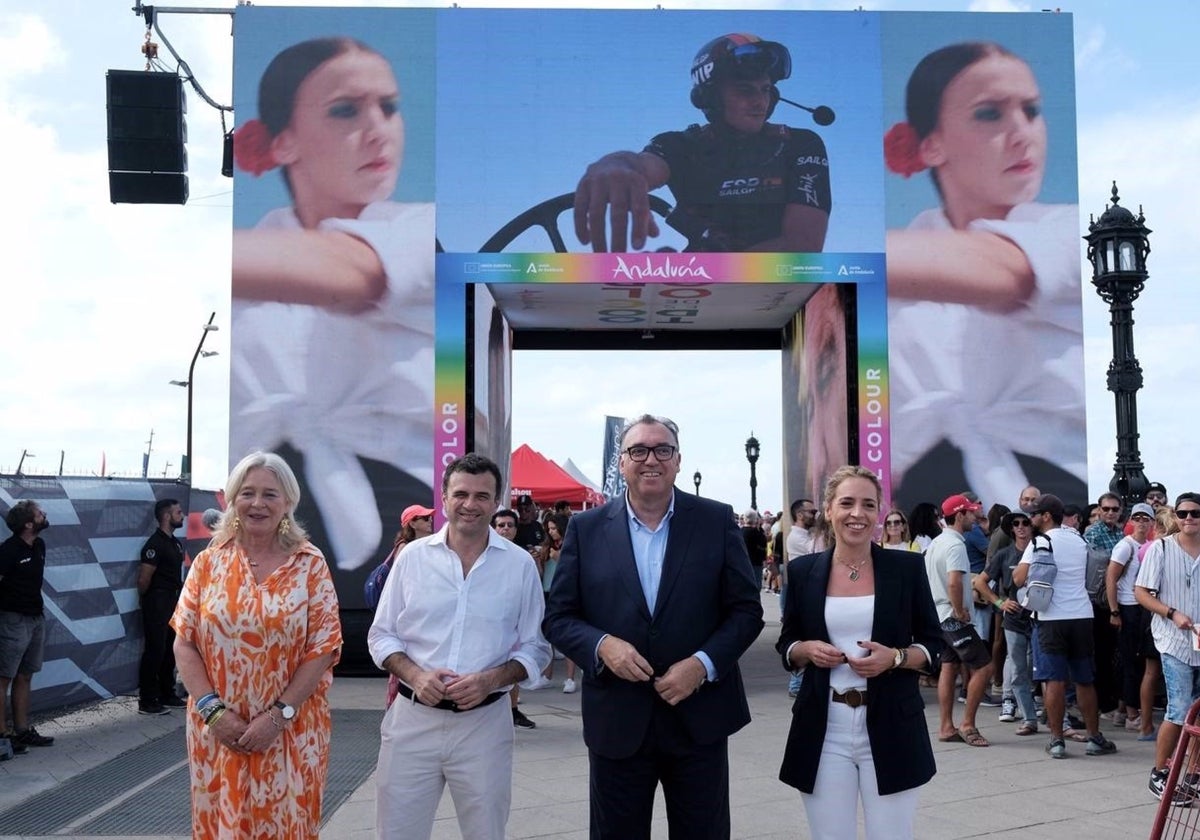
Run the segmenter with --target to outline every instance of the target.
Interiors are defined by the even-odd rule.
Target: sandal
[[[1019,736],[1026,736],[1036,734],[1038,731],[1038,726],[1035,722],[1029,721],[1025,721],[1016,729],[1015,734]]]
[[[1083,743],[1088,741],[1088,735],[1085,733],[1073,728],[1068,728],[1063,729],[1063,739],[1070,740],[1076,742]]]
[[[973,747],[987,747],[991,745],[981,734],[977,728],[973,727],[959,729],[959,733],[965,743]]]

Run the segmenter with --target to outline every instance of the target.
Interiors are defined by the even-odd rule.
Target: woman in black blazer
[[[873,472],[860,466],[838,468],[826,484],[823,508],[836,537],[832,549],[796,558],[788,565],[789,586],[778,650],[788,671],[803,670],[803,682],[793,708],[793,717],[780,774],[781,781],[801,790],[813,840],[853,840],[857,835],[857,804],[862,798],[867,840],[911,838],[919,788],[936,773],[917,673],[932,671],[942,648],[942,637],[921,554],[883,549],[872,543],[880,512],[881,485]]]

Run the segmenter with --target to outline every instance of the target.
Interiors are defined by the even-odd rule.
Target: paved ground
[[[1016,737],[1012,725],[997,722],[995,709],[980,713],[981,730],[993,743],[988,749],[934,742],[939,774],[923,791],[915,836],[927,840],[986,837],[1001,840],[1028,840],[1035,836],[1113,840],[1150,839],[1156,804],[1145,789],[1154,744],[1136,742],[1134,732],[1108,731],[1121,750],[1117,755],[1089,758],[1083,755],[1084,744],[1070,744],[1070,760],[1052,761],[1043,754],[1045,736]],[[791,717],[785,677],[771,648],[778,629],[776,604],[764,595],[768,619],[766,630],[742,661],[754,721],[731,740],[731,788],[734,838],[809,838],[800,797],[776,779],[783,742]],[[538,725],[534,731],[517,730],[513,806],[509,837],[582,840],[587,834],[587,760],[580,733],[579,695],[563,695],[557,688],[525,693],[520,706]],[[120,698],[37,725],[42,732],[57,737],[56,744],[0,764],[0,812],[182,725],[181,713],[158,717],[138,716],[133,698]],[[335,840],[365,840],[374,836],[374,784],[369,778],[329,819],[322,834]],[[343,679],[335,681],[331,699],[338,709],[381,709],[386,684],[381,679]],[[443,799],[433,835],[439,840],[460,837],[448,794]],[[934,696],[927,690],[927,716],[933,732],[938,721]],[[653,837],[667,837],[665,818],[660,804]],[[85,837],[65,830],[57,838]]]

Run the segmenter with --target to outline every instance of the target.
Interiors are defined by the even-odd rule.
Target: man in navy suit
[[[737,661],[763,628],[761,596],[731,506],[678,491],[672,484],[680,469],[678,427],[666,418],[644,415],[626,424],[621,436],[620,468],[628,488],[625,496],[570,518],[543,625],[545,636],[581,668],[583,675],[582,715],[590,767],[590,837],[617,840],[649,840],[656,785],[663,785],[671,838],[730,838],[727,738],[751,720]]]

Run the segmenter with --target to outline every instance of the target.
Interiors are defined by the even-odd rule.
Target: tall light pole
[[[202,333],[189,367],[187,381],[171,380],[170,384],[186,388],[187,392],[186,451],[180,473],[180,480],[190,485],[191,481],[192,453],[193,449],[193,392],[194,370],[197,359],[202,355],[206,357],[216,355],[216,351],[201,352],[208,333],[220,329],[213,323],[216,314],[214,310],[209,320],[202,328]]]
[[[1107,388],[1115,394],[1117,455],[1109,490],[1122,498],[1126,511],[1134,503],[1144,500],[1148,485],[1139,451],[1136,394],[1143,384],[1142,370],[1134,352],[1133,329],[1133,305],[1147,281],[1146,258],[1150,251],[1147,228],[1140,208],[1136,219],[1130,210],[1120,205],[1115,180],[1112,189],[1112,203],[1097,220],[1090,220],[1087,256],[1093,270],[1092,282],[1101,298],[1109,305],[1113,347],[1113,357],[1107,371]]]
[[[757,490],[756,467],[756,463],[759,457],[760,451],[760,445],[758,440],[751,434],[744,444],[746,457],[750,465],[750,482],[751,500],[750,505],[751,509],[757,511],[756,488]]]
[[[694,481],[696,495],[699,496],[700,494],[700,488],[702,479],[702,475],[698,469],[693,476],[693,483]]]

